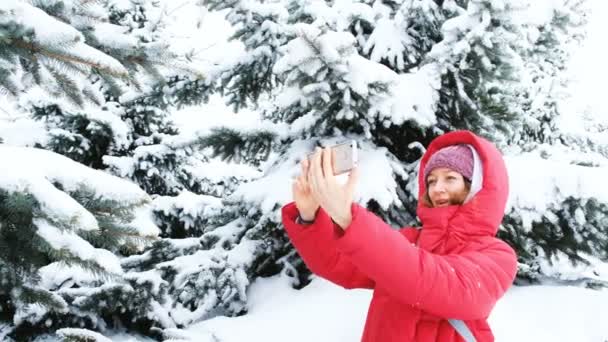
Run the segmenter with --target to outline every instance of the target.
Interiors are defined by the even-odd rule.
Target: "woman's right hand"
[[[292,187],[293,195],[296,206],[302,219],[308,221],[312,221],[315,217],[320,205],[318,200],[313,196],[310,185],[307,178],[310,164],[306,156],[301,162],[301,173],[294,181]]]

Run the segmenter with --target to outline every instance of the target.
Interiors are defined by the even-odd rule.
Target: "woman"
[[[467,131],[457,131],[440,136],[431,143],[420,163],[418,215],[422,224],[422,229],[408,228],[395,230],[369,211],[353,202],[354,187],[357,181],[357,169],[352,171],[347,184],[340,186],[331,172],[330,150],[317,151],[309,163],[302,162],[303,174],[293,183],[294,201],[282,208],[283,222],[289,237],[312,272],[346,288],[367,288],[375,290],[368,311],[362,341],[384,342],[397,341],[463,341],[463,331],[457,332],[450,320],[462,320],[465,330],[479,342],[494,341],[487,319],[494,305],[512,283],[516,274],[517,262],[513,249],[495,236],[503,217],[508,194],[508,177],[502,156],[490,142]]]

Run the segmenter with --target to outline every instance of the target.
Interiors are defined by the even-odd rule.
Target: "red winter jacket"
[[[304,227],[295,223],[298,212],[294,202],[282,208],[283,223],[290,239],[311,271],[318,275],[346,288],[367,288],[375,290],[368,311],[362,342],[447,341],[464,341],[446,320],[450,318],[464,320],[478,342],[494,341],[494,337],[487,322],[490,311],[512,283],[516,274],[516,256],[512,248],[495,237],[504,213],[508,192],[508,177],[501,153],[489,142],[465,130],[442,135],[433,141],[421,161],[421,171],[433,153],[445,146],[462,143],[472,145],[478,153],[483,166],[483,188],[468,202],[460,206],[429,208],[418,203],[417,213],[423,225],[422,229],[408,228],[397,230],[391,228],[379,218],[359,205],[352,205],[352,224],[344,231],[334,225],[325,211],[320,208],[313,224]],[[419,175],[419,199],[423,196],[425,189],[424,178]]]

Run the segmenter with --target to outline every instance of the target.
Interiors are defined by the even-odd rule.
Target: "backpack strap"
[[[462,320],[450,319],[447,320],[458,333],[466,342],[476,342],[476,340],[470,329],[468,327]]]

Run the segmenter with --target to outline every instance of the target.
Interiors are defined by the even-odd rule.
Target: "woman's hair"
[[[431,208],[433,207],[432,201],[431,200],[429,194],[428,180],[425,180],[426,188],[424,195],[422,199],[424,206]],[[467,193],[467,196],[470,191],[471,187],[471,181],[469,180],[465,177],[463,177],[463,178],[465,185],[465,189]],[[464,203],[458,203],[458,205],[462,205]],[[466,194],[465,197],[466,199]],[[464,202],[464,197],[463,200]]]

